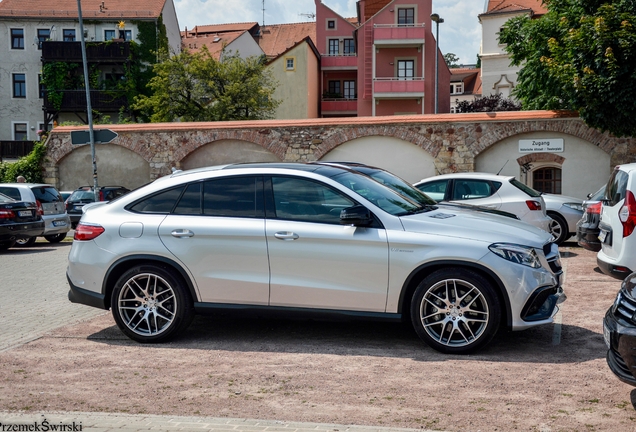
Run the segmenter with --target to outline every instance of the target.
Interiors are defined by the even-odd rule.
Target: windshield
[[[358,194],[375,205],[391,215],[398,216],[420,212],[428,209],[417,203],[412,201],[366,176],[351,172],[345,172],[332,177],[332,179]]]
[[[378,182],[390,188],[400,194],[424,206],[433,205],[437,204],[437,202],[424,193],[414,187],[402,179],[386,171],[380,170],[375,170],[364,173],[366,174]]]

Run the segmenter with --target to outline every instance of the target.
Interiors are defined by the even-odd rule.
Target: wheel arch
[[[413,270],[404,283],[401,291],[398,306],[398,312],[406,319],[410,319],[410,306],[413,295],[420,282],[428,275],[438,270],[446,268],[462,268],[473,271],[483,277],[492,284],[496,292],[503,307],[501,312],[508,328],[512,328],[512,315],[510,301],[504,285],[496,274],[491,270],[477,263],[454,260],[442,260],[423,264],[414,270]]]
[[[555,215],[559,217],[563,222],[565,224],[566,230],[568,233],[572,232],[570,227],[567,221],[567,218],[566,218],[559,213],[558,211],[552,210],[547,210],[546,212],[547,216],[553,217],[551,216],[554,215]]]
[[[173,260],[166,257],[146,254],[141,254],[137,255],[132,255],[121,258],[113,263],[107,271],[104,280],[102,287],[102,292],[104,296],[105,309],[109,309],[111,296],[116,282],[123,274],[131,268],[137,265],[143,265],[152,264],[157,265],[165,269],[172,269],[180,277],[187,287],[193,300],[196,302],[198,298],[194,285],[184,268],[179,264]]]

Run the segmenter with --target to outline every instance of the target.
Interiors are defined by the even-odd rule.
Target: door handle
[[[191,231],[187,229],[176,229],[171,232],[172,237],[181,238],[193,237],[194,233]]]
[[[295,240],[299,238],[299,235],[295,233],[291,232],[278,232],[274,234],[275,238],[286,241]]]

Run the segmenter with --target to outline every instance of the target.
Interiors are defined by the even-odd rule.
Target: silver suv
[[[76,229],[67,271],[70,301],[111,310],[118,326],[129,337],[140,342],[165,342],[188,327],[195,313],[221,310],[286,312],[410,321],[421,339],[435,349],[447,353],[468,353],[486,345],[502,325],[516,331],[550,322],[564,296],[560,282],[562,274],[558,249],[547,232],[511,218],[474,211],[419,204],[358,172],[339,166],[281,163],[228,165],[173,173],[113,201],[88,207]]]
[[[0,192],[16,200],[23,201],[35,202],[45,224],[44,233],[42,234],[47,241],[54,243],[59,242],[65,238],[67,233],[71,228],[71,224],[70,219],[66,211],[63,199],[58,191],[54,186],[46,184],[28,183],[2,183],[0,186]],[[21,246],[29,246],[36,242],[36,236],[31,238],[18,240],[17,244]]]

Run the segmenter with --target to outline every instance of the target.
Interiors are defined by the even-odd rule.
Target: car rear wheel
[[[31,237],[27,239],[21,238],[23,239],[17,239],[15,245],[21,247],[28,247],[33,245],[34,244],[35,244],[37,238],[35,237]]]
[[[549,211],[548,216],[552,219],[549,226],[549,232],[554,236],[556,244],[561,245],[568,237],[568,229],[567,222],[559,214],[550,212]]]
[[[163,342],[172,338],[189,326],[194,316],[193,301],[181,278],[171,270],[150,264],[135,266],[122,275],[117,282],[113,291],[111,302],[112,313],[118,326],[127,336],[136,341],[144,343],[151,342]]]
[[[60,242],[66,237],[66,233],[59,233],[61,234],[51,235],[47,235],[43,237],[49,242],[52,243],[56,243]]]
[[[8,240],[6,241],[0,241],[0,251],[9,249],[15,245],[15,241],[13,240]]]
[[[426,277],[416,288],[411,305],[411,318],[415,331],[422,340],[437,351],[453,354],[464,354],[472,352],[486,345],[496,334],[501,318],[500,302],[493,288],[483,277],[469,270],[459,268],[438,270]]]

